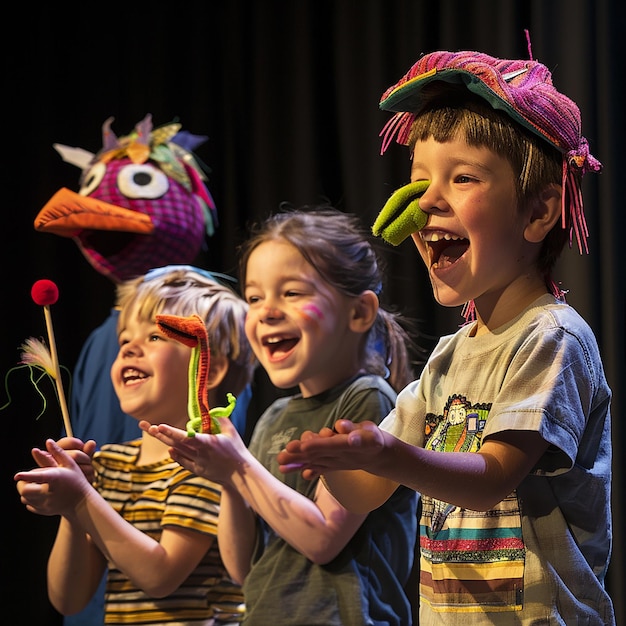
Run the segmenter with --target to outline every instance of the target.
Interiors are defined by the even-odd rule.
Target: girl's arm
[[[324,564],[336,557],[349,541],[365,519],[366,515],[350,513],[319,483],[317,487],[314,501],[291,488],[271,474],[254,456],[247,452],[241,467],[232,477],[232,485],[253,510],[260,516],[284,539],[295,549],[315,563]]]
[[[241,572],[248,569],[254,546],[253,524],[248,518],[243,527],[238,525],[245,512],[245,505],[237,499],[235,492],[284,539],[297,550],[314,562],[323,564],[332,560],[345,546],[365,519],[365,515],[350,513],[319,484],[314,501],[297,492],[272,475],[248,450],[232,424],[226,419],[220,419],[222,433],[216,435],[200,434],[190,438],[185,431],[163,424],[155,427],[141,421],[140,426],[171,447],[170,453],[173,459],[190,471],[222,485],[224,490],[220,520],[220,544],[225,543],[223,558],[230,564],[229,573],[241,581]],[[224,541],[225,533],[232,533],[233,540]]]
[[[252,557],[256,544],[256,515],[245,500],[241,496],[237,490],[230,485],[223,485],[218,522],[219,532],[219,548],[221,557],[230,576],[237,584],[242,584],[250,569]]]
[[[22,500],[32,512],[47,515],[61,515],[64,519],[53,548],[49,570],[54,579],[51,583],[51,599],[60,612],[72,612],[75,607],[71,597],[77,583],[85,594],[102,574],[103,562],[109,559],[140,588],[149,595],[160,597],[168,595],[184,581],[197,565],[215,538],[211,536],[184,529],[164,528],[159,543],[123,519],[89,483],[78,466],[69,455],[51,439],[46,444],[47,451],[58,465],[18,473],[15,477],[21,486]],[[89,548],[91,541],[103,555],[99,559]]]

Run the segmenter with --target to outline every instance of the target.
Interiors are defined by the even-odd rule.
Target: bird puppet
[[[215,204],[205,183],[206,175],[192,151],[207,139],[181,130],[179,122],[153,128],[151,115],[147,115],[128,136],[116,137],[111,128],[113,117],[104,122],[102,132],[103,148],[95,154],[80,148],[53,144],[63,159],[81,169],[80,188],[77,193],[63,187],[55,193],[35,217],[35,230],[72,238],[86,258],[98,272],[117,282],[143,274],[151,268],[166,264],[189,263],[198,255],[207,236],[213,235],[217,221]]]

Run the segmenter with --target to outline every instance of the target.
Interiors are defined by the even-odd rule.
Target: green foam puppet
[[[423,229],[427,222],[429,216],[419,207],[419,200],[431,182],[427,180],[420,180],[406,185],[395,191],[387,201],[376,219],[372,228],[373,235],[381,237],[390,244],[397,246],[413,233]]]

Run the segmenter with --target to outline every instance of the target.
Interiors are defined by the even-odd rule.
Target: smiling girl
[[[396,316],[378,305],[383,280],[379,261],[368,237],[354,217],[330,208],[279,213],[262,224],[243,247],[240,266],[241,283],[249,309],[244,330],[260,363],[278,388],[298,390],[293,395],[276,400],[257,421],[248,450],[227,420],[222,420],[222,434],[187,437],[182,429],[144,424],[150,433],[173,446],[172,454],[183,466],[224,486],[220,514],[220,552],[232,577],[243,584],[247,625],[363,626],[369,624],[406,626],[412,622],[410,603],[404,590],[412,566],[416,527],[416,494],[401,486],[380,508],[369,514],[350,514],[318,482],[281,474],[275,457],[285,444],[305,430],[331,426],[340,415],[350,415],[352,420],[379,422],[393,406],[397,390],[410,379],[406,336]]]

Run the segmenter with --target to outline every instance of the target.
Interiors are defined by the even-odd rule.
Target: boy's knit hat
[[[573,101],[555,89],[550,72],[547,67],[533,60],[507,60],[495,58],[486,54],[472,51],[451,52],[439,51],[422,56],[398,82],[384,92],[380,102],[380,109],[396,112],[382,130],[382,155],[394,138],[399,144],[407,145],[412,124],[424,104],[423,87],[434,81],[442,81],[466,87],[469,91],[483,98],[495,109],[502,110],[516,122],[558,149],[563,155],[563,228],[567,209],[572,217],[570,243],[575,232],[580,252],[587,251],[586,238],[588,234],[583,211],[581,184],[582,175],[589,171],[599,172],[603,165],[590,154],[587,140],[581,135],[581,117],[579,109]]]

